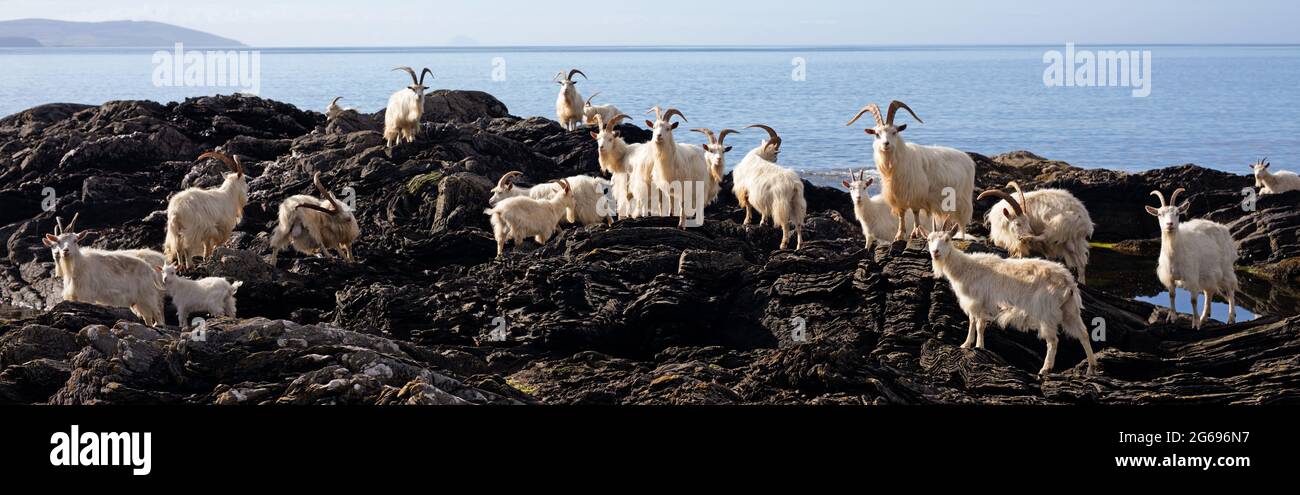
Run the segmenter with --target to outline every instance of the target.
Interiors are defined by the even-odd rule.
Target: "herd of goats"
[[[862,108],[847,126],[870,112],[875,124],[864,131],[873,137],[873,156],[881,181],[881,193],[873,197],[866,192],[876,179],[850,171],[847,187],[869,250],[874,241],[901,241],[917,235],[927,239],[935,277],[948,280],[970,322],[963,348],[983,348],[986,323],[994,320],[1002,327],[1037,333],[1048,344],[1042,374],[1053,369],[1060,330],[1081,343],[1087,355],[1090,375],[1097,364],[1081,314],[1081,295],[1072,268],[1084,284],[1093,224],[1085,206],[1067,190],[1047,189],[1025,192],[1014,182],[1007,185],[1015,194],[995,189],[974,196],[975,161],[955,148],[912,144],[901,137],[908,124],[895,124],[898,109],[923,122],[905,103],[892,101],[884,114],[875,103]],[[561,87],[556,103],[557,120],[568,132],[588,124],[598,145],[600,170],[610,179],[579,175],[528,188],[514,184],[521,172],[508,172],[495,184],[487,209],[500,257],[508,239],[517,246],[530,237],[545,244],[564,222],[582,225],[612,223],[615,217],[676,216],[682,228],[692,204],[702,209],[718,196],[725,171],[726,137],[738,131],[695,128],[708,139],[701,145],[677,144],[672,133],[686,117],[677,109],[652,108],[652,138],[646,143],[626,143],[615,127],[628,116],[612,105],[595,105],[579,96],[573,75],[587,76],[576,69],[555,76]],[[79,246],[90,232],[76,232],[76,215],[65,227],[60,219],[43,243],[51,249],[66,300],[129,308],[149,326],[163,324],[163,295],[171,295],[182,329],[193,312],[235,317],[236,283],[215,276],[194,281],[177,275],[197,256],[206,259],[231,236],[248,200],[248,185],[239,156],[207,151],[197,159],[215,158],[231,169],[216,188],[189,188],[169,198],[163,250],[103,250]],[[1228,323],[1234,322],[1237,248],[1226,226],[1202,219],[1180,222],[1189,203],[1178,204],[1181,187],[1168,196],[1154,190],[1161,206],[1145,208],[1159,223],[1162,239],[1157,275],[1170,294],[1169,321],[1175,320],[1175,287],[1191,291],[1193,327],[1199,329],[1208,318],[1213,297],[1221,294],[1229,303]],[[806,206],[802,180],[795,171],[777,164],[782,139],[770,126],[754,124],[769,135],[732,170],[732,192],[745,212],[744,225],[751,224],[753,211],[782,230],[780,249],[787,249],[792,228],[800,249]],[[303,254],[331,257],[331,250],[349,262],[360,229],[352,210],[321,183],[318,172],[313,181],[320,196],[296,195],[282,201],[271,240],[273,265],[279,252],[290,247]],[[388,148],[415,141],[424,107],[424,77],[432,71],[398,67],[409,74],[413,83],[389,97],[383,133]],[[991,242],[1009,252],[1010,260],[988,253],[966,254],[954,245],[972,219],[974,200],[998,199],[987,215]],[[1300,176],[1290,172],[1270,173],[1267,160],[1252,165],[1260,195],[1300,189]],[[341,114],[337,97],[327,108],[327,120]],[[1198,295],[1204,295],[1205,309],[1198,315]]]

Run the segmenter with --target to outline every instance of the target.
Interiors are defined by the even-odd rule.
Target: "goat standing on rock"
[[[1161,248],[1157,270],[1158,277],[1169,293],[1170,305],[1167,322],[1176,321],[1176,287],[1184,287],[1191,295],[1193,327],[1198,330],[1210,316],[1212,299],[1215,294],[1223,294],[1228,300],[1228,323],[1235,323],[1235,293],[1239,284],[1233,269],[1239,252],[1228,228],[1221,224],[1201,219],[1180,223],[1179,216],[1188,210],[1190,203],[1176,204],[1178,197],[1185,189],[1179,188],[1171,194],[1168,204],[1160,191],[1151,191],[1161,202],[1160,208],[1145,206],[1147,212],[1158,219],[1161,232]],[[1203,293],[1205,300],[1205,310],[1198,316],[1198,293]]]
[[[587,76],[583,72],[577,69],[572,69],[562,80],[563,72],[557,73],[554,79],[556,83],[562,86],[556,100],[556,108],[557,120],[566,131],[576,130],[584,120],[584,102],[576,88],[576,82],[572,78],[575,74],[582,75],[586,80]]]
[[[1085,273],[1089,255],[1088,240],[1094,232],[1094,225],[1086,208],[1072,193],[1061,189],[1041,189],[1025,194],[1018,184],[1013,181],[1007,185],[1015,189],[1019,199],[1001,190],[989,190],[981,193],[977,199],[982,200],[990,196],[1002,199],[987,212],[986,219],[990,226],[990,238],[997,246],[1007,250],[1011,256],[1020,258],[1038,255],[1048,259],[1062,260],[1066,267],[1076,269],[1079,284],[1086,284]]]
[[[747,225],[751,218],[751,208],[760,214],[760,226],[770,216],[774,225],[782,230],[780,249],[787,249],[792,225],[796,238],[796,250],[802,247],[802,229],[807,210],[802,180],[796,172],[775,163],[782,141],[776,131],[768,125],[754,124],[747,128],[760,128],[766,131],[770,137],[748,153],[733,171],[733,194],[746,213],[743,224]]]
[[[572,189],[575,203],[574,208],[566,210],[565,219],[570,223],[584,225],[593,225],[601,223],[611,224],[614,205],[602,205],[601,200],[606,197],[606,192],[611,186],[610,180],[584,175],[575,175],[565,179]],[[497,186],[490,191],[492,195],[489,199],[489,207],[494,206],[505,199],[524,196],[544,201],[557,194],[563,194],[563,190],[559,183],[554,182],[528,187],[517,186],[514,181],[523,174],[518,171],[511,171],[503,175],[499,180]]]
[[[559,223],[566,213],[575,207],[575,201],[568,181],[561,178],[558,182],[563,190],[562,194],[553,195],[547,199],[537,199],[521,196],[504,199],[491,208],[484,210],[485,214],[489,215],[497,245],[497,258],[503,257],[505,241],[513,240],[516,246],[521,245],[524,239],[531,236],[540,244],[545,244],[559,227]]]
[[[206,261],[214,249],[226,241],[242,218],[243,208],[248,202],[248,184],[239,156],[232,157],[220,152],[205,152],[197,158],[201,161],[206,158],[215,158],[225,163],[232,171],[226,174],[221,186],[210,189],[191,187],[173,196],[168,202],[167,215],[167,229],[164,245],[164,253],[167,261],[176,264],[183,269],[188,268],[193,256],[201,254],[202,258]]]
[[[359,234],[359,225],[352,210],[339,200],[321,183],[319,171],[313,175],[313,183],[321,198],[304,195],[292,196],[281,203],[278,212],[278,223],[272,235],[270,243],[273,250],[271,264],[275,265],[280,251],[292,245],[294,249],[303,254],[316,254],[330,259],[329,249],[333,249],[343,258],[350,262],[354,261],[352,247]]]
[[[46,234],[43,239],[45,246],[50,248],[56,264],[56,273],[60,274],[63,282],[62,297],[66,301],[76,301],[118,307],[127,307],[150,327],[163,323],[163,293],[160,281],[148,263],[131,253],[96,249],[79,246],[91,232],[87,231],[78,233],[74,231],[75,217],[68,227],[55,234]]]
[[[412,79],[412,85],[397,91],[390,96],[385,113],[384,139],[390,151],[397,144],[404,140],[408,143],[413,142],[419,130],[424,104],[424,92],[427,88],[423,83],[425,75],[433,75],[427,67],[422,70],[418,79],[413,69],[409,67],[403,66],[392,69],[393,71],[402,70],[408,73]]]
[[[191,280],[178,276],[174,265],[154,267],[155,271],[161,275],[162,283],[177,309],[178,323],[181,328],[186,329],[190,327],[189,316],[193,311],[203,311],[214,317],[236,317],[236,305],[235,294],[242,285],[241,280],[232,283],[221,277],[208,277],[197,280]]]

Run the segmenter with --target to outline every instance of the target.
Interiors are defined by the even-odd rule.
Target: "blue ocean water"
[[[408,83],[405,74],[389,70],[399,64],[433,69],[433,88],[485,90],[501,99],[514,115],[554,117],[555,72],[571,67],[581,68],[591,79],[577,85],[584,96],[599,90],[598,103],[614,103],[635,118],[654,104],[681,108],[690,126],[735,127],[766,122],[784,135],[783,163],[828,178],[846,168],[871,165],[869,142],[860,125],[843,126],[865,103],[900,99],[910,104],[926,123],[911,123],[905,135],[914,142],[946,145],[990,155],[1021,149],[1081,166],[1135,171],[1188,163],[1244,174],[1252,161],[1268,155],[1277,168],[1300,170],[1300,46],[1113,46],[1089,46],[1080,49],[1142,49],[1152,51],[1151,96],[1137,99],[1124,87],[1048,87],[1043,84],[1044,52],[1065,46],[1009,47],[720,48],[472,48],[260,49],[260,95],[321,111],[334,96],[344,96],[342,103],[368,112],[381,109],[390,93]],[[156,87],[152,81],[154,49],[0,49],[0,116],[48,102],[100,103],[113,99],[179,100],[189,96],[234,92],[222,87]],[[763,133],[752,130],[730,139],[741,151],[757,143]],[[697,142],[701,136],[682,132],[679,140]],[[795,78],[800,63],[806,78]]]

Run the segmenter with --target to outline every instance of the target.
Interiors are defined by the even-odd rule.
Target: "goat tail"
[[[1075,284],[1070,287],[1069,291],[1062,307],[1062,325],[1068,335],[1081,342],[1090,342],[1090,337],[1087,328],[1082,319],[1082,297],[1080,288]]]

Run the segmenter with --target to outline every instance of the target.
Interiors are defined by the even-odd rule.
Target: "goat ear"
[[[590,132],[590,136],[591,135],[593,139],[599,139],[598,134],[595,132]]]
[[[955,223],[954,223],[952,227],[946,233],[947,237],[954,238],[958,234],[960,225]]]
[[[897,127],[897,132],[902,132],[907,129],[907,124],[903,124]]]
[[[675,130],[678,127],[679,123],[680,122],[673,122],[670,127],[670,128]]]
[[[650,120],[645,120],[646,126],[649,128],[653,129],[655,124]]]
[[[153,267],[155,271],[160,273],[163,271],[163,267],[162,266],[154,265],[154,267]]]
[[[864,188],[870,186],[874,183],[875,179],[873,178],[867,178],[865,182]]]
[[[43,239],[43,243],[48,247],[52,247],[57,244],[58,238],[52,234],[46,234]]]
[[[867,134],[872,135],[876,135],[876,133],[875,129],[871,128],[867,128],[863,131]]]
[[[729,152],[732,151],[733,147],[732,146],[728,146],[723,150],[725,154],[725,152]]]
[[[1185,202],[1181,204],[1178,208],[1180,212],[1181,213],[1186,215],[1190,208],[1190,201],[1185,201]]]
[[[709,144],[701,144],[701,146],[706,152],[709,151]]]
[[[621,137],[621,131],[614,131],[613,134],[616,137]]]
[[[851,188],[851,184],[847,181],[842,181],[842,183],[846,189],[850,189]]]
[[[1014,217],[1010,210],[1006,208],[1003,208],[1002,211],[1003,215],[1008,219],[1014,220]]]
[[[1270,167],[1271,163],[1265,162],[1264,164],[1263,162],[1262,169],[1268,170],[1267,169]]]
[[[1150,206],[1146,206],[1145,208],[1148,213],[1153,216],[1159,216],[1158,210],[1155,208]]]

